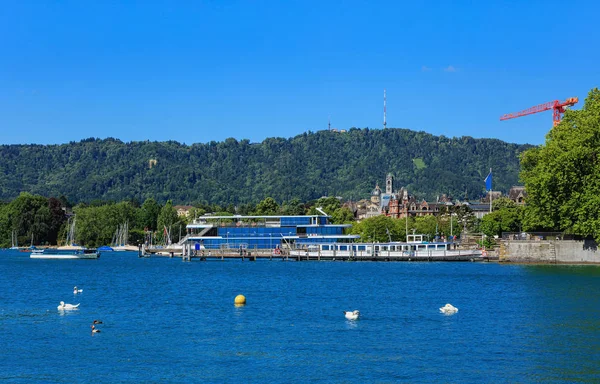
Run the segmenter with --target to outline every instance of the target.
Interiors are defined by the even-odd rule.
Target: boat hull
[[[48,249],[41,251],[33,251],[29,258],[36,259],[97,259],[100,257],[100,253],[95,250],[65,250]]]
[[[132,252],[136,252],[138,251],[138,247],[131,245],[124,245],[122,246],[112,246],[112,250],[116,252],[121,252],[125,251]]]

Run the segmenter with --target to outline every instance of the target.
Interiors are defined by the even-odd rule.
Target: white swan
[[[360,314],[361,313],[357,310],[353,310],[355,311],[343,311],[345,315],[346,319],[351,320],[356,320],[359,318]]]
[[[59,311],[60,310],[73,310],[78,308],[80,304],[81,303],[79,303],[75,305],[69,304],[65,304],[64,301],[61,301],[59,306],[57,307]]]
[[[78,289],[76,285],[74,288],[74,292],[72,293],[76,294],[80,293],[84,290],[82,289]]]
[[[451,315],[456,313],[458,312],[458,308],[457,308],[452,305],[448,303],[443,307],[440,308],[440,312],[447,315]]]

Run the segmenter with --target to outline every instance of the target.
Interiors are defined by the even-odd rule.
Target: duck
[[[353,310],[355,311],[343,311],[345,315],[346,319],[351,320],[356,320],[359,318],[360,314],[361,313],[357,310]]]
[[[440,312],[447,315],[451,315],[456,313],[458,312],[458,308],[457,308],[452,305],[448,303],[445,306],[440,308]]]
[[[101,324],[104,323],[100,320],[93,320],[93,324]]]
[[[60,310],[73,310],[78,308],[80,304],[81,303],[79,303],[75,305],[69,304],[65,304],[64,301],[61,301],[59,306],[57,307],[59,311]]]
[[[96,329],[94,325],[91,325],[91,332],[94,333],[99,333],[102,332],[98,329]]]
[[[76,285],[74,288],[74,289],[73,293],[76,294],[80,293],[84,290],[82,289],[78,289]]]

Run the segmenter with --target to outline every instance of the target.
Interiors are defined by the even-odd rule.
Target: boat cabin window
[[[322,250],[327,251],[331,248],[330,247],[329,245],[323,245],[322,248]]]

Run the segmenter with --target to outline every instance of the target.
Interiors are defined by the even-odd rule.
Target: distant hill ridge
[[[186,145],[174,141],[160,142],[125,142],[115,139],[90,139],[58,145],[0,145],[0,200],[14,199],[22,190],[49,197],[64,195],[72,202],[83,202],[99,199],[120,201],[133,198],[142,201],[149,197],[162,201],[170,199],[179,204],[202,202],[223,204],[256,203],[269,196],[280,202],[294,198],[307,201],[326,195],[342,196],[346,199],[368,198],[377,181],[384,188],[386,173],[392,173],[395,178],[394,190],[404,186],[419,198],[432,199],[443,193],[462,199],[467,191],[470,199],[484,194],[484,179],[492,166],[494,177],[493,189],[506,192],[513,185],[518,184],[519,154],[532,146],[507,143],[497,139],[451,138],[403,129],[352,129],[344,133],[327,131],[309,132],[290,138],[268,138],[259,144],[230,138],[222,142]]]

